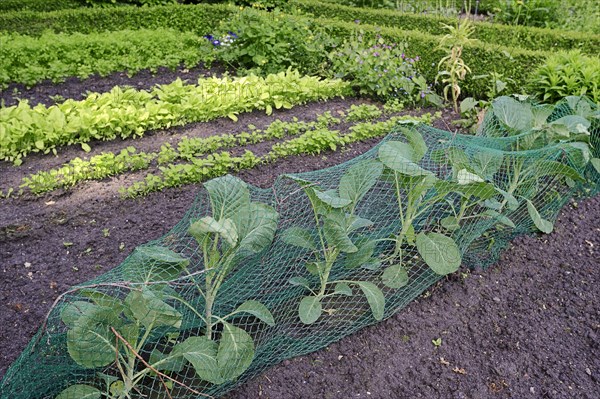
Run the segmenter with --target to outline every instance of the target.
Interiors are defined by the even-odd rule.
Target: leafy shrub
[[[555,0],[510,0],[499,3],[497,8],[494,9],[495,13],[495,18],[500,22],[513,25],[521,25],[539,27],[548,27],[555,23],[559,20],[559,6]]]
[[[549,57],[544,65],[540,66],[533,74],[530,79],[529,87],[532,92],[541,99],[546,102],[555,102],[569,95],[586,95],[591,98],[594,102],[600,102],[600,58],[582,54],[579,50],[567,51],[559,52]]]
[[[106,7],[126,5],[152,6],[166,5],[170,4],[174,4],[178,2],[178,0],[79,0],[83,2],[88,5],[98,7]]]
[[[215,44],[219,59],[244,70],[262,74],[276,73],[291,67],[305,74],[314,74],[320,72],[324,67],[327,52],[330,46],[330,38],[310,20],[282,14],[277,10],[269,14],[258,13],[253,10],[244,10],[231,21],[223,22],[220,29],[222,33],[215,38],[209,34],[207,38]]]
[[[38,0],[2,0],[0,3],[0,11],[6,12],[15,11],[26,11],[47,12],[72,8],[76,8],[82,5],[78,0],[46,0],[42,1]]]
[[[332,66],[332,72],[336,77],[349,79],[361,94],[384,100],[396,98],[401,102],[407,104],[433,103],[438,105],[439,97],[433,92],[423,76],[419,73],[416,66],[421,58],[417,55],[412,58],[405,54],[405,46],[394,43],[387,44],[383,38],[379,37],[376,41],[368,39],[359,33],[354,39],[347,41],[340,47],[335,49],[328,55]]]

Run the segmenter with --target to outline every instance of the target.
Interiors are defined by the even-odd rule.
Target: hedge
[[[75,0],[0,0],[0,12],[23,11],[46,12],[74,8],[78,8],[82,6],[82,2]]]
[[[419,12],[427,10],[437,10],[441,8],[445,8],[447,1],[441,2],[438,0],[402,0],[392,3],[387,0],[321,0],[325,2],[349,6],[358,7],[385,9],[394,9],[394,6],[403,11],[414,12]],[[473,0],[471,2],[471,11],[475,12],[476,5],[478,14],[482,14],[493,13],[494,9],[499,7],[505,0],[480,0],[478,4]],[[451,0],[450,7],[456,9],[462,9],[464,5],[464,0]]]
[[[525,87],[530,74],[536,67],[543,64],[551,52],[545,52],[514,48],[480,42],[465,46],[463,52],[463,58],[472,71],[461,85],[463,95],[484,98],[490,81],[483,79],[472,79],[473,76],[480,75],[495,71],[504,77],[513,79],[517,88]],[[437,49],[441,37],[418,31],[409,31],[395,28],[353,23],[331,19],[317,18],[316,23],[323,26],[332,36],[340,38],[349,38],[362,32],[365,36],[372,37],[379,35],[388,43],[406,43],[407,47],[405,52],[409,58],[419,56],[421,60],[418,65],[420,71],[426,78],[428,82],[433,82],[437,74],[437,66],[441,58],[446,55],[443,50]]]
[[[151,7],[80,8],[43,13],[27,11],[6,13],[0,16],[0,32],[13,32],[28,35],[40,36],[46,29],[58,33],[87,33],[133,29],[150,29],[169,28],[186,32],[193,32],[200,35],[206,34],[219,24],[220,20],[230,17],[238,8],[233,6],[221,4],[213,5],[175,5]]]
[[[519,26],[510,26],[480,22],[474,22],[475,32],[473,37],[484,42],[511,47],[519,47],[531,50],[547,51],[553,49],[579,49],[586,54],[595,55],[600,54],[600,35],[577,32]],[[309,0],[291,0],[288,5],[298,8],[302,11],[321,17],[350,21],[358,20],[363,23],[422,31],[434,35],[442,35],[448,33],[441,24],[456,25],[456,18],[405,13],[391,10],[358,8]]]

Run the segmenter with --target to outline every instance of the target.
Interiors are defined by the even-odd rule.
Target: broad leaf
[[[479,152],[474,155],[472,163],[476,173],[482,177],[487,180],[492,180],[495,173],[499,170],[502,165],[503,161],[503,157],[501,153],[496,153],[492,151],[488,151],[484,152]]]
[[[459,185],[468,185],[473,183],[477,183],[484,182],[484,179],[477,175],[466,170],[466,169],[462,169],[458,171],[457,176],[457,181]]]
[[[316,196],[324,203],[334,208],[342,208],[348,206],[353,202],[349,199],[337,196],[331,191],[323,191],[315,190]]]
[[[379,149],[379,158],[384,165],[393,170],[399,173],[410,176],[422,176],[431,175],[432,173],[422,168],[413,161],[416,156],[410,145],[401,142],[391,141],[383,144]]]
[[[549,235],[553,230],[553,224],[552,222],[542,218],[538,211],[530,200],[527,200],[527,206],[528,212],[536,227],[541,231]]]
[[[518,208],[519,204],[518,200],[511,194],[505,191],[498,188],[495,189],[503,196],[505,201],[506,201],[506,205],[508,210],[515,210]]]
[[[440,221],[441,226],[445,228],[446,230],[451,231],[451,232],[459,229],[460,228],[460,224],[455,216],[449,216],[442,218]]]
[[[265,323],[270,326],[275,326],[275,321],[273,316],[267,307],[261,303],[255,300],[247,300],[235,310],[235,313],[242,312],[248,313],[254,316]]]
[[[355,206],[376,183],[383,171],[383,167],[381,163],[375,160],[367,160],[356,164],[349,168],[340,179],[339,187],[338,189],[340,197],[351,201]]]
[[[307,324],[312,324],[321,316],[322,312],[322,305],[320,301],[322,297],[312,296],[305,296],[301,301],[299,305],[299,316],[302,323]]]
[[[352,296],[352,290],[348,284],[346,283],[341,282],[335,284],[334,293],[340,295],[348,296]]]
[[[173,356],[182,356],[191,363],[200,379],[216,384],[221,384],[225,382],[221,375],[217,360],[218,344],[204,336],[197,336],[188,338],[174,347],[172,353]]]
[[[442,234],[436,233],[422,233],[417,234],[416,242],[417,250],[425,262],[436,274],[443,275],[449,274],[455,272],[459,267],[461,263],[461,256],[460,251],[455,241],[451,238]]]
[[[207,190],[209,195],[212,209],[212,215],[214,219],[219,220],[229,218],[235,221],[239,213],[240,208],[247,206],[250,202],[250,195],[247,185],[240,179],[230,175],[226,175],[206,182],[204,186]]]
[[[552,122],[550,125],[553,129],[560,133],[562,131],[567,134],[563,134],[564,136],[569,137],[571,133],[578,134],[589,134],[588,130],[592,124],[587,119],[581,116],[575,115],[567,115]]]
[[[161,352],[156,348],[150,353],[149,362],[152,367],[159,371],[181,372],[185,366],[186,360],[181,352],[175,350],[176,346],[168,355]]]
[[[75,323],[74,327],[68,330],[67,335],[67,349],[72,359],[81,366],[88,368],[104,367],[114,362],[116,350],[115,347],[115,336],[110,327],[119,328],[122,323],[118,316],[112,309],[96,306],[88,311],[86,315],[79,318]]]
[[[287,244],[311,250],[315,250],[316,248],[315,239],[310,232],[306,229],[294,226],[287,229],[282,233],[281,237],[282,241]]]
[[[495,99],[492,103],[492,109],[495,116],[505,125],[510,129],[516,132],[523,132],[529,130],[533,127],[533,113],[530,104],[520,102],[508,96],[502,96]]]
[[[360,267],[365,264],[377,259],[372,258],[376,245],[376,241],[370,240],[360,243],[356,252],[347,255],[346,259],[344,263],[344,267],[348,269],[354,269]]]
[[[370,307],[374,318],[379,321],[383,319],[384,314],[385,300],[384,296],[382,292],[374,283],[368,282],[359,281],[355,282],[359,287],[365,296]]]
[[[330,218],[326,218],[323,227],[323,231],[325,238],[327,242],[330,246],[337,247],[340,251],[348,253],[352,253],[358,251],[357,247],[352,242],[348,235],[347,229],[336,220]]]
[[[600,158],[592,158],[590,161],[590,162],[598,174],[599,172],[600,174]]]
[[[404,127],[399,130],[405,136],[413,151],[413,158],[412,158],[415,162],[419,162],[423,158],[427,152],[428,148],[422,136],[416,129],[412,128],[404,128]]]
[[[270,206],[258,203],[252,203],[241,210],[242,217],[238,219],[243,222],[238,227],[240,242],[239,246],[241,250],[253,253],[258,253],[271,244],[274,237],[277,226],[278,216],[277,212]]]
[[[386,268],[382,276],[383,284],[390,288],[396,289],[401,288],[407,285],[409,280],[408,273],[403,266],[399,264],[395,264]]]
[[[497,220],[501,223],[509,227],[514,228],[516,227],[514,223],[506,216],[493,210],[489,209],[482,213]]]
[[[152,282],[169,281],[178,277],[182,269],[189,264],[189,261],[178,254],[165,247],[159,246],[144,246],[136,248],[132,255],[123,265],[122,269],[123,278],[127,281],[137,283],[145,283]]]
[[[182,316],[180,312],[160,299],[154,292],[149,289],[145,288],[141,290],[132,290],[125,300],[125,303],[128,307],[134,318],[138,320],[148,329],[163,326],[179,328],[181,326]]]
[[[254,344],[251,336],[245,331],[226,322],[222,322],[223,328],[219,345],[217,357],[217,363],[223,379],[227,381],[233,380],[242,374],[251,364],[254,356]]]
[[[62,322],[69,327],[74,328],[76,324],[79,319],[87,314],[89,314],[94,311],[98,306],[90,302],[82,301],[75,301],[66,305],[62,310],[60,314]]]
[[[374,223],[370,220],[354,215],[347,215],[348,217],[349,223],[348,232],[352,232],[359,229],[372,226]]]
[[[80,384],[76,384],[69,387],[61,392],[55,399],[100,399],[102,395],[102,392],[94,387],[87,385]]]

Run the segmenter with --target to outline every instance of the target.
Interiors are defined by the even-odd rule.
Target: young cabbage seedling
[[[386,177],[393,182],[397,200],[401,227],[399,233],[394,237],[395,247],[393,255],[388,259],[393,264],[386,268],[382,277],[384,284],[391,288],[400,288],[408,284],[408,274],[403,261],[403,252],[406,246],[416,246],[418,252],[428,266],[437,274],[444,275],[457,271],[461,263],[461,254],[457,244],[449,235],[438,232],[416,232],[415,223],[439,204],[447,201],[450,194],[459,198],[459,210],[455,211],[454,202],[449,201],[454,212],[454,216],[449,216],[441,220],[441,225],[449,232],[457,230],[466,216],[466,211],[475,206],[483,199],[493,196],[494,190],[478,176],[469,172],[465,169],[458,170],[451,180],[440,180],[430,171],[418,165],[427,153],[428,147],[422,137],[416,130],[404,128],[402,131],[408,142],[396,141],[385,142],[380,148],[378,156],[386,168]]]
[[[311,182],[292,176],[287,176],[299,183],[308,197],[314,214],[315,226],[314,231],[299,227],[291,227],[284,232],[282,240],[291,245],[311,251],[314,260],[306,264],[309,273],[318,277],[320,285],[315,288],[311,287],[309,280],[300,276],[290,279],[291,284],[304,286],[311,294],[303,298],[299,305],[299,318],[305,324],[312,324],[320,318],[323,312],[322,299],[336,295],[353,296],[352,286],[357,286],[365,296],[375,319],[380,321],[383,317],[385,300],[382,292],[374,283],[365,281],[341,280],[329,281],[332,270],[340,255],[346,254],[345,265],[367,266],[379,265],[379,260],[373,257],[375,241],[353,240],[352,236],[357,230],[373,225],[371,221],[355,215],[357,205],[368,191],[375,185],[382,172],[382,164],[374,160],[367,160],[353,166],[342,176],[337,189],[323,190]],[[327,288],[333,285],[333,290]]]
[[[199,244],[204,263],[203,283],[196,286],[204,301],[204,314],[200,314],[192,305],[182,300],[206,325],[204,337],[192,337],[185,341],[190,348],[196,348],[194,355],[183,356],[193,364],[199,377],[214,384],[220,384],[238,377],[250,366],[254,355],[254,345],[252,337],[244,330],[231,324],[227,320],[240,313],[247,313],[271,326],[275,324],[272,314],[263,304],[255,300],[244,301],[236,310],[222,317],[214,314],[213,309],[218,296],[219,290],[229,274],[236,269],[244,258],[260,252],[271,244],[277,227],[278,214],[271,206],[251,201],[248,186],[240,179],[228,175],[210,181],[204,184],[209,196],[212,211],[212,215],[203,217],[191,223],[188,232]],[[218,343],[215,337],[214,327],[221,323],[222,330]]]
[[[138,386],[143,379],[151,374],[152,368],[160,369],[162,364],[175,361],[184,362],[181,344],[173,345],[169,354],[160,359],[150,359],[148,365],[140,361],[140,353],[145,350],[151,336],[158,327],[178,337],[183,315],[167,301],[169,289],[161,282],[176,279],[189,262],[178,254],[164,247],[159,246],[139,247],[122,269],[123,278],[135,285],[124,299],[91,289],[82,290],[80,294],[90,300],[80,300],[69,303],[61,310],[61,318],[67,327],[67,349],[71,358],[80,366],[89,369],[112,366],[120,377],[98,373],[100,379],[104,381],[105,389],[101,390],[92,385],[74,384],[58,394],[57,399],[84,398],[98,398],[123,399],[130,398],[132,391],[139,391]]]

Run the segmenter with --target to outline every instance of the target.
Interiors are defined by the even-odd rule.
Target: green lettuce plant
[[[372,225],[371,221],[355,214],[357,206],[366,193],[375,185],[383,169],[379,162],[372,160],[359,163],[348,169],[341,179],[337,189],[323,190],[313,183],[293,176],[287,176],[299,184],[308,198],[314,214],[315,228],[311,230],[306,228],[294,226],[284,231],[281,239],[288,244],[310,251],[311,261],[306,263],[307,271],[318,279],[318,284],[315,288],[306,277],[300,276],[292,277],[289,283],[306,288],[311,293],[301,299],[298,310],[300,320],[305,324],[314,324],[323,314],[322,299],[338,295],[353,296],[353,286],[360,289],[367,299],[374,318],[379,321],[383,318],[385,300],[382,292],[373,282],[341,279],[330,281],[331,273],[341,255],[345,255],[345,266],[350,267],[377,267],[379,262],[373,255],[375,248],[375,242],[356,239],[356,232]]]

